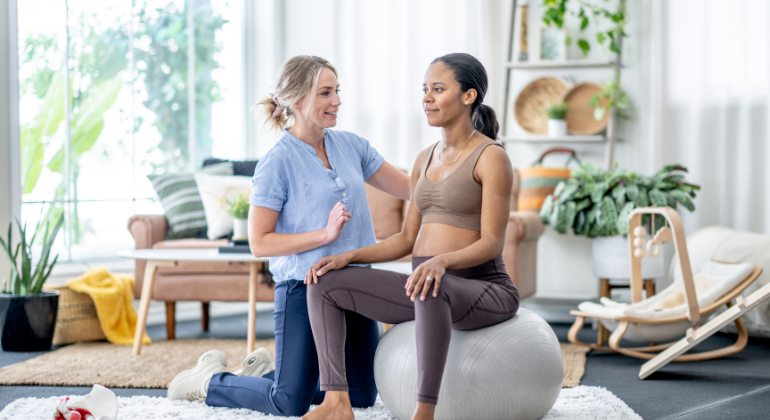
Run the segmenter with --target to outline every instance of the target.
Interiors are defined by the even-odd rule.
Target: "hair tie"
[[[281,115],[285,109],[285,107],[281,105],[280,104],[277,96],[274,96],[273,99],[274,104],[276,104],[276,108],[272,115],[274,117]]]

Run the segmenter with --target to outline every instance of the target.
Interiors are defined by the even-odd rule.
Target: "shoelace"
[[[203,401],[206,399],[206,395],[202,392],[198,390],[193,390],[195,391],[188,391],[186,394],[186,398],[191,401]]]

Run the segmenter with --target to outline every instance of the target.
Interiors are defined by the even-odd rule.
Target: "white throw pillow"
[[[251,178],[244,176],[222,176],[210,175],[203,173],[196,173],[195,178],[202,201],[206,220],[208,227],[208,238],[212,240],[219,238],[232,232],[234,219],[226,210],[226,200],[233,201],[240,193],[248,197],[251,191]]]

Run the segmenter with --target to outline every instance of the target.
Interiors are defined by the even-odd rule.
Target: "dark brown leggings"
[[[311,325],[318,353],[320,373],[320,389],[326,391],[347,391],[344,349],[346,337],[345,311],[352,311],[377,321],[393,324],[416,320],[416,335],[418,378],[418,401],[436,404],[453,328],[459,330],[470,330],[490,326],[512,318],[519,308],[520,295],[507,273],[501,256],[478,266],[466,269],[449,271],[442,277],[438,297],[434,298],[431,291],[425,301],[411,301],[404,288],[408,275],[389,271],[358,267],[349,267],[329,272],[319,278],[319,283],[308,286],[307,300]],[[432,257],[412,257],[413,269]]]

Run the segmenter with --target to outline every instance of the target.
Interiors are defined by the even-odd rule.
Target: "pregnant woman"
[[[519,293],[507,273],[501,255],[509,213],[513,174],[509,158],[496,139],[499,127],[492,109],[482,104],[487,88],[487,75],[481,63],[469,54],[450,54],[434,60],[425,74],[423,106],[429,125],[442,128],[443,140],[420,153],[414,165],[412,176],[413,197],[403,231],[379,244],[320,259],[307,273],[305,280],[309,284],[308,301],[311,323],[319,356],[321,389],[327,391],[323,404],[306,415],[306,419],[353,419],[345,362],[346,319],[354,312],[379,321],[394,324],[416,319],[418,382],[417,407],[412,419],[433,419],[452,329],[467,330],[490,326],[512,318],[519,307]],[[349,265],[396,260],[413,253],[411,275],[354,267]]]
[[[364,182],[397,197],[408,200],[410,192],[409,177],[388,163],[362,138],[352,133],[333,130],[341,104],[336,70],[327,60],[311,56],[297,56],[287,61],[280,71],[274,93],[260,103],[268,125],[283,130],[283,134],[275,146],[260,160],[253,178],[249,218],[249,236],[252,253],[256,256],[270,256],[270,269],[276,282],[274,315],[276,356],[274,372],[261,376],[272,360],[266,349],[258,349],[244,360],[244,368],[239,376],[225,372],[227,362],[223,353],[213,350],[201,356],[196,367],[177,376],[169,387],[168,396],[172,399],[205,400],[208,405],[250,409],[273,415],[298,416],[305,414],[312,402],[321,403],[324,394],[318,390],[319,364],[307,311],[305,275],[311,265],[323,257],[376,244],[373,224],[366,197]],[[341,343],[346,352],[341,363],[348,370],[344,380],[350,384],[350,402],[357,407],[373,406],[377,393],[373,376],[373,362],[379,334],[376,322],[358,314],[350,314],[340,326],[350,332],[350,339]]]

